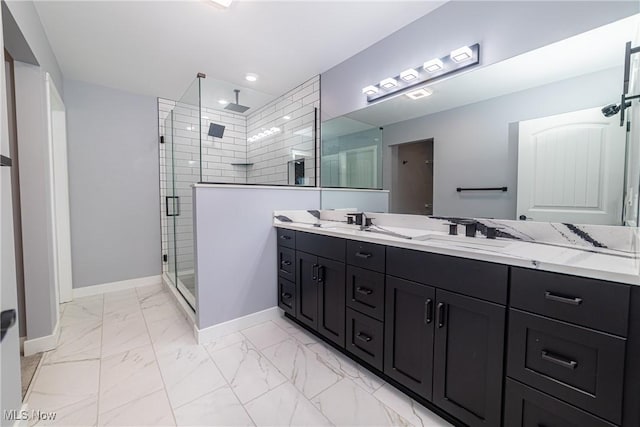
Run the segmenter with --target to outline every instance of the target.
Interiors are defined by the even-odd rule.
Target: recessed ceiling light
[[[252,73],[247,73],[245,77],[246,80],[250,82],[254,82],[257,81],[258,77],[256,74]]]
[[[400,78],[405,81],[410,81],[418,78],[419,76],[418,71],[414,69],[410,68],[400,73]]]
[[[433,59],[429,61],[428,61],[423,64],[423,68],[427,71],[430,72],[434,72],[442,69],[443,67],[443,62],[439,59]]]
[[[378,88],[374,86],[370,85],[362,89],[362,93],[368,95],[372,95],[378,93]]]
[[[210,0],[214,3],[223,7],[229,7],[233,0]]]
[[[433,93],[431,89],[427,88],[420,88],[420,89],[410,92],[407,93],[406,96],[414,100],[424,98],[429,96]]]
[[[398,81],[396,79],[392,78],[386,78],[380,82],[380,86],[386,89],[390,89],[395,87],[398,85]]]
[[[455,61],[456,62],[461,62],[469,59],[472,57],[472,53],[471,49],[467,46],[460,48],[453,51],[450,54],[451,59]]]
[[[230,102],[224,99],[220,99],[218,102],[219,104],[224,105],[225,105],[229,103]]]
[[[286,115],[282,118],[285,120],[290,120],[291,118],[291,116],[287,115]]]

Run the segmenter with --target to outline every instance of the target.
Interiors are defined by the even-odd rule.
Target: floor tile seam
[[[129,352],[136,351],[144,347],[151,347],[151,340],[150,338],[150,342],[146,344],[142,344],[131,348],[129,349],[119,351],[114,353],[106,354],[103,351],[100,356],[99,359],[105,359],[110,358]],[[152,350],[153,353],[153,347],[151,350]]]
[[[102,379],[102,360],[103,359],[99,358],[98,375],[97,399],[96,406],[96,411],[95,426],[100,425],[100,395]],[[100,345],[99,354],[102,355],[103,348],[102,344],[104,337],[104,315],[105,317],[104,308],[104,296],[103,294],[102,303],[102,320],[100,341]]]
[[[160,368],[160,364],[158,356],[158,351],[154,342],[151,335],[148,324],[149,322],[143,312],[143,318],[145,323],[145,327],[148,335],[150,339],[151,346],[157,369],[161,379],[166,398],[170,408],[172,417],[175,425],[178,426],[177,420],[174,409],[172,405],[169,397],[167,383],[162,372]],[[136,294],[138,289],[136,288]]]

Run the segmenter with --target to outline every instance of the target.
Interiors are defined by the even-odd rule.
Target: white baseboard
[[[153,285],[157,285],[162,283],[160,275],[153,275],[155,276],[150,276],[114,282],[78,288],[73,288],[73,299],[78,298],[103,294],[105,293],[130,289],[143,286]]]
[[[197,342],[201,344],[212,341],[218,338],[241,330],[269,320],[273,320],[281,316],[278,307],[272,307],[267,309],[241,317],[218,324],[202,329],[198,329],[194,325],[194,332]]]
[[[33,339],[26,339],[23,344],[23,352],[24,356],[29,356],[41,352],[48,351],[52,350],[56,348],[60,332],[59,321],[54,328],[54,332],[50,335]]]

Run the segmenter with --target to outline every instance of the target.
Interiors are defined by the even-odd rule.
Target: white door
[[[562,222],[613,225],[620,225],[622,220],[622,207],[625,158],[625,129],[619,125],[619,117],[604,118],[599,107],[526,121],[519,122],[517,209],[517,218],[548,222]]]

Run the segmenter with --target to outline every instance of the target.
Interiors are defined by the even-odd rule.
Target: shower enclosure
[[[218,104],[217,99],[211,96],[219,87],[219,82],[199,74],[178,101],[158,99],[160,138],[160,176],[163,273],[166,282],[175,287],[192,308],[196,309],[198,283],[194,267],[194,246],[192,200],[192,186],[197,183],[306,186],[315,186],[319,168],[316,161],[318,116],[317,107],[319,96],[310,104],[308,100],[296,99],[286,94],[258,108],[243,107],[243,111],[222,107],[210,107]],[[318,84],[313,80],[293,90],[303,91]]]

